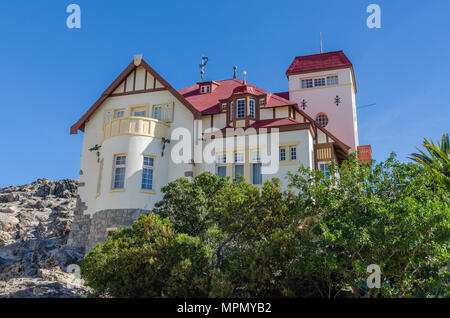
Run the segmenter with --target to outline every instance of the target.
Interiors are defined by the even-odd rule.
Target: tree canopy
[[[207,173],[202,174],[191,180],[179,179],[163,187],[164,199],[156,205],[152,214],[142,216],[131,228],[119,230],[104,243],[94,247],[81,263],[83,277],[96,294],[117,297],[442,297],[449,296],[448,273],[446,267],[449,257],[450,222],[449,193],[445,187],[435,182],[433,173],[428,169],[412,163],[400,163],[392,156],[382,163],[360,164],[354,155],[339,166],[332,164],[328,178],[322,172],[301,167],[296,174],[288,174],[289,188],[283,189],[280,180],[275,178],[258,187],[247,183],[241,178],[238,182]],[[367,266],[377,264],[381,270],[381,288],[368,288],[367,283]]]

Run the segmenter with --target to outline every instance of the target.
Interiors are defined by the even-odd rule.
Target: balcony
[[[168,138],[169,129],[170,125],[164,122],[160,121],[156,119],[144,117],[123,117],[121,118],[114,119],[104,124],[103,129],[103,141],[113,137],[125,135],[130,135],[143,136],[155,138]]]

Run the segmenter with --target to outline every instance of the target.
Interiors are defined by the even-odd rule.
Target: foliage
[[[426,297],[449,296],[448,272],[444,269],[449,259],[450,217],[448,191],[439,184],[434,182],[434,174],[430,170],[412,163],[406,164],[400,163],[392,156],[382,164],[361,164],[354,155],[339,167],[333,165],[329,179],[322,172],[301,167],[297,174],[289,174],[290,188],[284,191],[279,179],[267,180],[262,188],[246,183],[242,178],[237,182],[206,173],[196,177],[192,182],[181,178],[163,188],[164,199],[156,205],[153,215],[141,217],[130,229],[122,229],[105,243],[97,245],[82,261],[82,274],[97,295],[108,295],[116,297],[374,297]],[[371,264],[377,264],[381,267],[382,285],[380,289],[368,289],[366,285],[367,266]]]
[[[382,296],[393,297],[400,297],[429,294],[431,284],[443,286],[448,278],[442,270],[448,262],[449,256],[450,221],[448,192],[434,184],[432,175],[425,169],[413,164],[401,164],[392,155],[388,160],[373,167],[369,164],[359,165],[356,158],[344,162],[340,168],[333,166],[330,179],[323,178],[322,172],[300,169],[303,176],[291,175],[292,184],[299,190],[297,206],[303,220],[309,220],[308,231],[301,236],[301,252],[296,264],[303,271],[302,275],[318,278],[327,283],[320,292],[321,296],[332,297],[346,290],[350,289],[355,297],[372,296],[376,289],[367,290],[365,285],[366,269],[369,264],[377,264],[381,267],[383,282],[380,292]]]
[[[425,152],[417,148],[420,153],[413,153],[410,158],[426,167],[428,167],[447,188],[448,191],[450,191],[450,146],[449,137],[448,133],[442,136],[442,141],[436,143],[435,145],[433,141],[429,141],[424,137],[423,147],[428,151],[429,155],[425,154]]]
[[[199,238],[177,233],[167,219],[163,220],[155,214],[150,215],[143,215],[129,228],[120,229],[103,244],[97,244],[85,257],[81,262],[82,275],[86,282],[94,291],[94,296],[131,297],[202,297],[207,296],[209,288],[209,258],[210,252]]]

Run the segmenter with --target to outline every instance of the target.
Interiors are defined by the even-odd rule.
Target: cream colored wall
[[[275,178],[279,178],[285,188],[288,186],[288,181],[286,178],[288,171],[296,172],[301,164],[312,169],[314,166],[313,159],[311,154],[313,149],[313,140],[309,130],[296,130],[298,131],[282,132],[279,135],[279,144],[282,145],[292,144],[297,146],[297,160],[294,162],[288,162],[288,165],[281,163],[276,173],[263,175],[263,181]],[[216,147],[215,153],[227,153],[227,157],[233,161],[234,151],[246,151],[246,159],[244,167],[245,177],[248,182],[251,182],[251,173],[250,152],[258,149],[259,151],[267,152],[267,141],[263,140],[259,145],[251,145],[249,137],[240,137],[243,144],[238,144],[235,138],[226,138],[220,142],[220,146]],[[205,163],[197,167],[199,173],[207,171],[216,174],[218,165],[214,162],[209,164]],[[227,174],[229,177],[233,177],[232,161],[227,164]],[[225,146],[230,139],[234,139],[234,147],[228,148]],[[212,142],[219,142],[209,140],[204,142],[204,147]],[[277,159],[279,155],[279,146],[276,151]]]
[[[159,91],[150,93],[111,97],[107,98],[100,108],[96,111],[86,123],[83,144],[81,163],[82,174],[79,181],[86,185],[79,188],[79,194],[88,207],[87,213],[91,214],[100,210],[117,208],[118,209],[132,208],[147,209],[151,208],[153,204],[162,198],[160,188],[172,180],[184,175],[184,171],[192,171],[191,164],[184,164],[176,165],[170,162],[170,151],[174,144],[166,145],[165,156],[161,157],[162,144],[160,139],[143,136],[124,135],[111,138],[102,142],[103,135],[102,130],[105,111],[121,108],[127,108],[126,116],[128,116],[128,108],[134,105],[150,105],[174,102],[174,119],[169,130],[169,136],[176,127],[185,127],[193,133],[193,114],[167,91]],[[110,193],[114,154],[127,153],[127,160],[125,180],[125,192]],[[154,177],[154,188],[155,194],[140,193],[142,172],[143,154],[156,156],[156,169]],[[102,145],[100,158],[104,159],[101,195],[96,198],[99,165],[95,153],[88,150],[97,144]]]
[[[325,128],[347,145],[351,147],[351,151],[354,151],[358,145],[358,139],[355,94],[352,75],[350,69],[342,69],[338,70],[334,70],[289,76],[289,80],[290,100],[300,105],[304,98],[307,102],[307,107],[304,111],[315,120],[318,113],[325,112],[329,119],[329,123]],[[334,86],[328,86],[317,88],[301,89],[301,79],[319,77],[324,77],[337,74],[339,80],[339,84]],[[336,95],[340,96],[342,103],[337,107],[334,102]]]

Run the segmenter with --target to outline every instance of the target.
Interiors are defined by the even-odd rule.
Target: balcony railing
[[[143,117],[125,117],[112,120],[104,124],[103,129],[103,141],[113,137],[124,135],[131,135],[144,136],[156,138],[168,138],[169,124],[163,122],[156,119]]]

